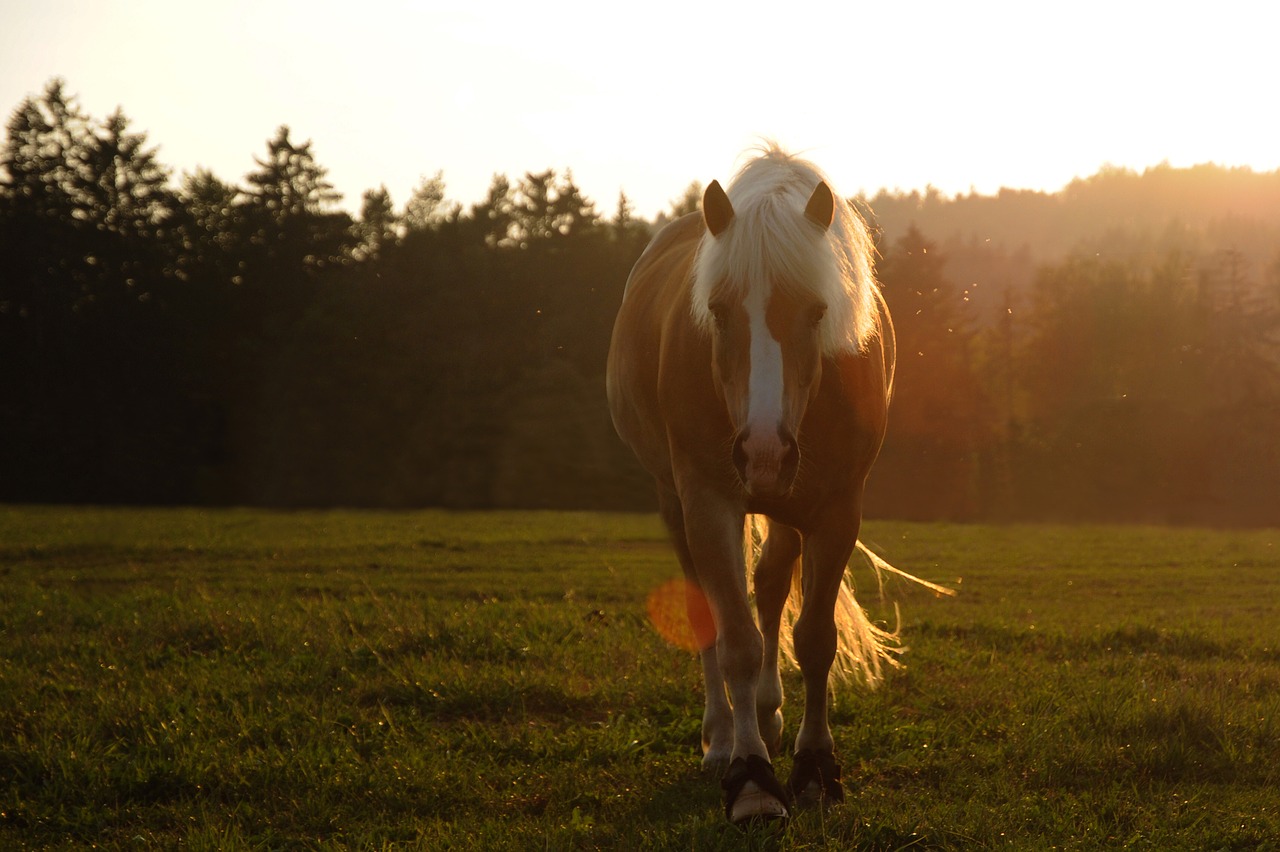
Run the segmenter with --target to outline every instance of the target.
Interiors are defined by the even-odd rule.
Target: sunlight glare
[[[658,633],[669,643],[684,650],[697,651],[710,647],[715,642],[715,628],[705,596],[696,585],[683,579],[673,579],[658,586],[649,594],[646,604],[649,620]],[[696,623],[690,623],[692,613]]]

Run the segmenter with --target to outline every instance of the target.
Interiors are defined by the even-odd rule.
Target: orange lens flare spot
[[[683,579],[675,579],[661,584],[650,593],[647,600],[647,612],[652,625],[664,639],[677,647],[692,651],[700,651],[712,645],[715,641],[716,634],[714,622],[708,602],[698,586]]]

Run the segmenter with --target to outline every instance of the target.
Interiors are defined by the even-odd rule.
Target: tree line
[[[357,216],[343,211],[312,146],[279,127],[240,184],[201,170],[177,179],[121,111],[95,120],[55,81],[17,107],[8,122],[0,178],[0,352],[6,372],[0,402],[0,498],[4,501],[377,506],[650,508],[651,486],[613,434],[603,396],[604,355],[627,273],[658,224],[636,218],[624,194],[603,214],[564,171],[495,176],[484,198],[468,207],[448,200],[442,174],[427,178],[398,206],[384,188],[364,192]],[[1230,243],[1231,229],[1191,222],[1187,239],[1159,241],[1111,232],[1049,257],[1016,239],[945,233],[941,243],[900,211],[970,203],[883,194],[861,203],[874,225],[881,209],[878,273],[899,330],[900,368],[888,439],[867,496],[870,515],[967,520],[990,518],[1115,519],[1215,523],[1279,523],[1280,457],[1271,434],[1280,412],[1280,265]],[[697,207],[698,187],[692,184],[668,215]],[[1240,233],[1276,226],[1279,218],[1241,222]]]

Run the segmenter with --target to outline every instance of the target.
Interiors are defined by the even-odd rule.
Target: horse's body
[[[656,481],[660,508],[687,579],[702,593],[688,596],[692,619],[713,618],[717,639],[700,654],[707,688],[703,730],[704,766],[729,767],[724,782],[731,820],[785,815],[791,795],[841,798],[827,715],[828,678],[837,647],[837,604],[847,563],[857,543],[865,480],[884,436],[894,362],[893,328],[870,269],[871,245],[862,222],[809,164],[771,148],[743,168],[726,193],[714,181],[704,197],[703,211],[675,220],[656,235],[632,270],[614,329],[608,364],[608,394],[615,428]],[[801,571],[802,607],[794,628],[794,649],[805,682],[805,704],[789,791],[775,781],[768,757],[781,749],[782,691],[777,662],[780,619],[796,571]],[[743,543],[744,518],[752,514],[768,516],[768,535],[754,575],[758,625],[750,610]]]

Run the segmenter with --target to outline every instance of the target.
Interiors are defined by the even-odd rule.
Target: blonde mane
[[[833,189],[836,216],[830,228],[822,235],[804,215],[805,206],[818,183],[827,179],[814,165],[769,143],[737,173],[726,190],[735,212],[731,224],[717,237],[704,235],[695,260],[691,310],[698,326],[708,330],[714,325],[709,305],[713,291],[726,286],[744,294],[775,285],[801,288],[821,298],[828,306],[821,327],[823,353],[829,355],[860,351],[875,333],[877,312],[872,257],[873,246],[862,218]]]

